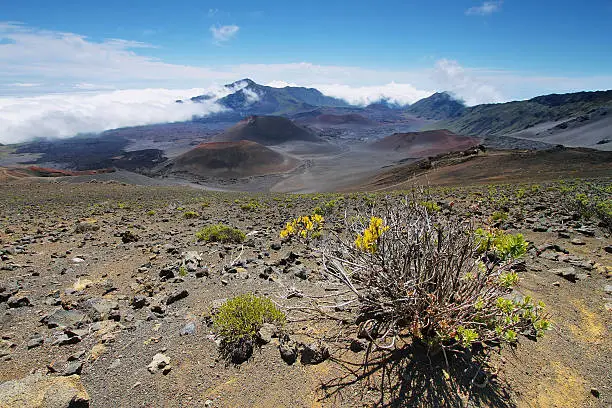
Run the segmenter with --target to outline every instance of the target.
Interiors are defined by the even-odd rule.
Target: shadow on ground
[[[342,369],[341,374],[321,384],[320,389],[322,395],[321,402],[329,402],[341,405],[345,398],[354,400],[356,394],[361,393],[361,398],[364,404],[380,407],[468,407],[477,406],[513,408],[517,406],[512,402],[507,385],[500,383],[496,376],[486,372],[470,353],[452,354],[447,353],[446,360],[442,353],[434,357],[429,356],[420,348],[412,346],[374,356],[368,349],[362,364],[339,359],[334,360]]]

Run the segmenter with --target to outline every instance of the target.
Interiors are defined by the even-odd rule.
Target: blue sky
[[[411,103],[436,91],[449,90],[470,105],[530,98],[541,94],[589,90],[612,89],[612,42],[611,38],[612,0],[568,1],[531,0],[329,1],[210,1],[114,0],[96,1],[0,0],[0,96],[0,119],[7,119],[9,106],[14,117],[18,104],[40,107],[40,102],[22,99],[54,95],[71,95],[52,104],[61,106],[76,95],[113,93],[113,102],[120,91],[139,104],[154,103],[162,96],[189,95],[246,77],[275,86],[291,84],[316,87],[326,93],[361,105],[386,96],[400,103]]]
[[[0,9],[0,20],[18,21],[35,28],[85,35],[94,41],[117,38],[151,43],[159,48],[140,50],[141,54],[155,56],[168,62],[197,65],[210,64],[308,62],[327,65],[356,65],[364,67],[398,69],[426,67],[434,59],[445,58],[460,61],[462,65],[541,73],[549,75],[604,75],[612,72],[612,44],[609,27],[612,16],[612,1],[606,0],[581,2],[540,0],[536,1],[513,0],[484,2],[467,0],[399,1],[317,1],[299,2],[277,1],[232,1],[216,2],[204,1],[128,0],[84,1],[64,0],[57,2],[24,0],[14,1],[3,0]],[[233,39],[220,47],[210,40],[210,25],[238,25],[239,30]],[[482,7],[485,2],[494,7],[481,13],[465,13],[471,8]]]

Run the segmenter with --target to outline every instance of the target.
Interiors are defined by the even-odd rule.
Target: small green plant
[[[149,210],[147,213],[148,216],[153,216],[157,213],[153,210]]]
[[[478,246],[478,251],[482,253],[490,250],[495,252],[501,260],[513,259],[517,259],[525,255],[529,244],[524,238],[522,234],[513,235],[504,233],[503,231],[495,229],[487,229],[479,228],[475,230]]]
[[[181,265],[178,270],[178,272],[179,276],[184,277],[188,275],[187,270],[184,265]]]
[[[286,319],[285,315],[269,298],[248,293],[231,298],[223,303],[213,318],[213,326],[216,333],[221,337],[223,342],[227,344],[238,342],[245,339],[254,339],[257,333],[264,323],[268,323],[283,327]]]
[[[422,201],[418,204],[425,208],[428,213],[436,213],[440,211],[441,211],[441,207],[436,203],[432,201]]]
[[[499,222],[497,221],[503,222],[508,220],[509,216],[510,215],[506,212],[502,211],[494,211],[490,218],[492,222]]]
[[[186,219],[192,219],[197,218],[201,215],[195,211],[186,211],[185,213],[184,211],[183,217]]]
[[[238,229],[222,224],[215,224],[206,227],[196,233],[196,237],[199,241],[229,243],[241,243],[245,240],[246,236],[243,232]]]
[[[252,201],[248,203],[244,203],[240,205],[241,210],[246,211],[253,211],[257,210],[260,206],[258,202],[254,201]]]

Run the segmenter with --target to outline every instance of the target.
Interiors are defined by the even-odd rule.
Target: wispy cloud
[[[240,28],[236,25],[230,25],[218,26],[214,25],[210,27],[213,38],[216,43],[226,42],[230,40],[236,36]]]
[[[38,87],[42,84],[36,83],[18,82],[17,83],[7,84],[12,87],[25,88]]]
[[[504,0],[499,0],[497,1],[487,1],[483,2],[480,6],[475,6],[470,8],[466,10],[465,14],[469,16],[485,16],[490,15],[496,12],[500,11]]]

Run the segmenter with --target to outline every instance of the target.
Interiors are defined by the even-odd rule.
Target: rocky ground
[[[531,243],[522,271],[518,292],[546,301],[554,329],[537,342],[522,338],[519,347],[496,356],[489,385],[481,389],[450,377],[437,362],[418,366],[372,365],[369,370],[356,369],[366,353],[352,341],[350,329],[331,321],[310,318],[300,310],[307,297],[343,298],[340,284],[325,278],[317,243],[280,242],[279,232],[290,218],[311,213],[316,206],[327,208],[326,229],[342,230],[343,215],[375,203],[404,199],[401,192],[370,194],[259,194],[206,192],[185,187],[141,187],[110,183],[25,183],[0,185],[0,381],[0,407],[45,406],[137,407],[330,406],[405,406],[606,407],[612,405],[612,343],[609,336],[612,301],[612,244],[609,230],[596,219],[586,219],[563,204],[580,190],[595,189],[610,200],[610,180],[590,182],[436,188],[431,194],[445,211],[469,212],[479,224],[489,223],[512,232],[522,232]],[[248,292],[269,296],[287,312],[286,338],[270,327],[260,333],[261,343],[249,360],[239,365],[228,363],[220,356],[210,317],[225,298]],[[199,243],[194,236],[202,227],[222,222],[248,233],[244,244]],[[403,370],[399,381],[389,381],[381,394],[380,379],[399,369]],[[345,338],[333,337],[344,330]]]

